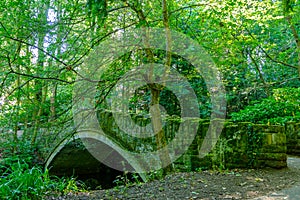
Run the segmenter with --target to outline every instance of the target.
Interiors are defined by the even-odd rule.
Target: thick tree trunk
[[[154,65],[153,67],[154,59],[154,54],[150,48],[146,48],[145,50],[147,58],[147,62],[150,64],[150,68],[146,78],[149,83],[148,85],[151,92],[151,107],[150,111],[153,130],[156,134],[156,144],[158,149],[165,147],[167,142],[164,131],[162,125],[162,120],[161,113],[159,107],[159,97],[162,90],[164,86],[159,86],[156,84],[154,84],[153,76],[154,74]],[[163,173],[166,174],[173,170],[171,163],[171,159],[167,148],[159,154],[162,166],[165,166]],[[125,4],[129,6],[137,15],[140,21],[144,23],[148,25],[146,17],[143,11],[139,6],[128,3],[126,0],[123,0]],[[171,52],[167,51],[166,64],[165,74],[163,79],[165,80],[168,74],[171,61]],[[163,8],[163,12],[164,22],[165,27],[169,27],[168,26],[167,5],[165,0],[163,0],[162,4]],[[149,40],[149,36],[148,31],[146,27],[144,27],[144,44],[146,47],[150,47]],[[168,51],[169,50],[170,44],[170,30],[166,28],[166,36],[167,42],[166,47]]]
[[[155,87],[155,83],[150,87],[151,93],[151,105],[150,103],[151,108],[150,111],[151,115],[151,119],[154,133],[155,133],[156,138],[157,150],[162,149],[167,146],[167,142],[164,129],[163,130],[161,114],[159,106],[159,99],[161,90],[161,86]],[[164,175],[172,171],[173,169],[170,156],[169,153],[168,148],[165,148],[165,149],[161,151],[159,156],[163,166],[165,166],[163,173]]]

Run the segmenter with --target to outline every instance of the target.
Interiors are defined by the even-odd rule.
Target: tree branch
[[[273,62],[278,63],[276,64],[281,64],[288,67],[296,69],[298,69],[298,67],[284,62],[277,60],[271,57],[264,49],[261,45],[258,45],[258,46],[266,56],[266,57],[272,61]],[[256,40],[256,39],[246,27],[246,29],[252,39]]]
[[[195,7],[206,6],[210,6],[210,4],[208,3],[197,3],[199,4],[194,4],[179,8],[179,9],[174,10],[170,12],[170,16],[171,15],[179,11],[181,11],[187,9],[194,8]]]

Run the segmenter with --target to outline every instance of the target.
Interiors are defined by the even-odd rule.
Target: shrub
[[[32,147],[28,141],[22,141],[16,142],[9,141],[1,143],[2,151],[0,162],[0,199],[18,199],[22,200],[29,199],[41,199],[42,196],[47,195],[51,193],[59,194],[63,193],[67,193],[71,191],[77,191],[81,189],[78,186],[76,181],[72,178],[65,179],[67,178],[50,177],[48,170],[43,170],[43,166],[39,164],[36,160],[37,155],[35,154],[36,148]]]
[[[264,99],[260,102],[256,101],[251,104],[244,109],[238,112],[231,114],[232,120],[235,121],[247,121],[255,123],[264,123],[279,124],[283,124],[288,121],[300,121],[300,88],[281,88],[273,90],[273,96]]]
[[[42,196],[53,194],[63,194],[67,193],[71,191],[80,191],[81,189],[77,186],[77,182],[73,179],[69,179],[54,177],[49,176],[48,170],[43,171],[40,167],[35,166],[30,169],[28,164],[22,161],[18,161],[11,166],[1,175],[0,182],[0,199],[18,199],[22,200],[29,199],[41,199]]]

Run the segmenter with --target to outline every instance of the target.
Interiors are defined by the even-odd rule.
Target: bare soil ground
[[[175,173],[167,176],[161,180],[158,180],[129,187],[125,187],[121,186],[106,190],[97,190],[81,193],[71,193],[63,196],[53,197],[49,197],[46,199],[66,199],[70,200],[77,199],[93,199],[97,200],[102,199],[175,199],[189,199],[221,200],[240,199],[275,199],[267,196],[273,193],[286,189],[291,188],[300,183],[300,158],[293,157],[288,159],[288,168],[279,170],[273,169],[259,169],[243,170],[239,169],[222,172],[211,171],[180,173]],[[282,199],[290,199],[287,197],[282,197]],[[265,198],[258,198],[263,196]]]

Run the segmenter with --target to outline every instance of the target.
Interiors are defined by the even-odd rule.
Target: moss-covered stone
[[[284,133],[284,131],[285,131],[283,126],[273,125],[256,124],[255,124],[253,127],[253,129],[255,132],[262,133]]]
[[[273,161],[271,160],[278,161],[286,161],[287,159],[287,155],[284,153],[260,153],[257,155],[257,159],[262,160],[268,160]]]
[[[284,145],[277,145],[271,144],[273,145],[263,145],[265,146],[261,148],[260,151],[260,152],[273,153],[286,153],[286,146]]]
[[[169,117],[165,118],[165,125],[164,130],[166,134],[168,142],[175,141],[170,151],[171,156],[181,151],[183,146],[189,146],[184,155],[174,162],[175,169],[180,170],[208,169],[218,165],[228,168],[247,167],[257,167],[272,166],[279,168],[286,165],[286,152],[292,153],[300,155],[300,123],[288,123],[284,126],[258,125],[247,122],[235,123],[218,119],[212,121],[200,119],[190,118],[181,119],[177,117]],[[126,133],[122,130],[118,126],[111,112],[97,113],[100,120],[100,125],[106,135],[111,139],[130,152],[155,152],[157,148],[155,136],[147,138],[138,138]],[[208,155],[203,158],[199,158],[199,151],[203,142],[207,135],[209,128],[212,130],[211,141],[217,140],[218,142]],[[125,123],[135,123],[141,126],[145,126],[150,120],[139,116],[131,116],[133,120]],[[186,138],[183,140],[179,140],[175,137],[178,132],[181,123],[184,123],[181,137]],[[189,137],[193,131],[198,131],[194,139]],[[221,132],[220,137],[216,133]],[[221,131],[222,125],[224,123],[224,127]],[[191,139],[194,141],[190,144]]]

